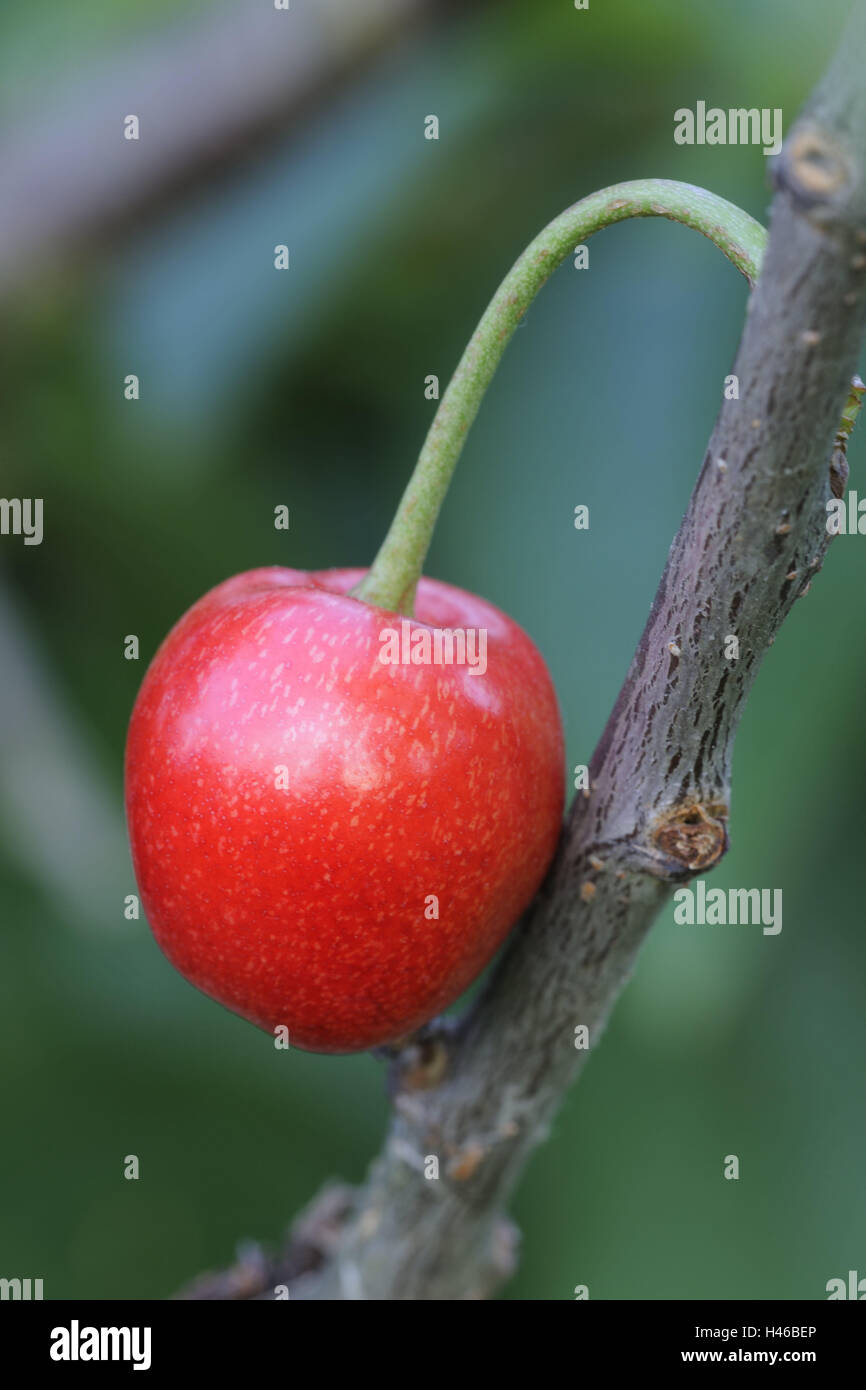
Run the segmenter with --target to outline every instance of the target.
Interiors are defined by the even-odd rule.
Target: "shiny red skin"
[[[443,583],[421,579],[413,625],[487,629],[487,672],[469,676],[467,666],[382,665],[380,632],[401,619],[347,595],[364,571],[303,572],[270,567],[238,575],[210,591],[181,618],[160,647],[145,677],[131,717],[126,754],[126,805],[134,866],[147,919],[164,954],[193,985],[269,1032],[285,1024],[292,1045],[319,1052],[351,1052],[402,1038],[450,1004],[483,969],[539,886],[559,837],[564,791],[564,749],[556,696],[544,662],[524,631],[488,602]],[[425,917],[426,899],[438,895],[439,920]],[[276,788],[276,767],[288,767],[288,790]]]

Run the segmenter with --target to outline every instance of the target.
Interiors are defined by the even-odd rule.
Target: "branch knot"
[[[709,869],[718,863],[728,848],[727,818],[728,809],[725,803],[713,801],[681,804],[666,813],[652,833],[653,842],[666,858],[665,871],[658,876],[678,877]]]

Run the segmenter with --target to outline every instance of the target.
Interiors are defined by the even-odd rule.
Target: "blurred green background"
[[[786,0],[620,0],[576,13],[569,1],[395,7],[371,45],[352,0],[329,0],[319,65],[302,101],[141,202],[112,182],[123,209],[67,221],[62,199],[91,197],[84,176],[33,184],[42,240],[18,247],[0,291],[2,493],[45,498],[44,544],[1,539],[0,1070],[5,1136],[0,1151],[0,1276],[44,1277],[46,1298],[163,1297],[203,1270],[229,1263],[239,1237],[272,1243],[326,1177],[362,1178],[387,1116],[381,1065],[369,1057],[327,1058],[275,1051],[272,1040],[195,992],[165,963],[143,923],[124,920],[123,897],[134,890],[121,815],[125,724],[148,659],[173,621],[207,588],[243,568],[276,563],[313,568],[368,563],[381,539],[433,412],[422,383],[434,371],[444,384],[482,309],[514,257],[548,219],[581,195],[621,179],[659,175],[705,184],[764,220],[770,195],[759,149],[673,145],[673,110],[686,104],[783,108],[786,129],[829,59],[846,5]],[[782,887],[785,929],[775,938],[751,928],[683,932],[668,909],[656,925],[601,1046],[528,1171],[514,1206],[524,1237],[520,1269],[503,1298],[566,1299],[584,1282],[593,1298],[823,1298],[827,1279],[866,1268],[863,1059],[866,1048],[863,833],[866,540],[844,537],[767,658],[742,726],[735,765],[732,850],[712,885]],[[566,719],[569,765],[587,761],[623,678],[702,457],[741,328],[747,286],[709,243],[679,226],[649,221],[612,228],[590,243],[590,271],[561,267],[518,332],[472,434],[440,524],[427,572],[487,596],[525,625],[550,664]],[[101,145],[81,143],[106,91],[114,159],[146,157],[150,109],[185,129],[184,82],[123,85],[131,54],[163,60],[225,7],[168,0],[82,0],[68,11],[7,2],[0,13],[1,160],[44,160],[27,145],[39,120],[52,125],[56,160],[100,176]],[[142,110],[142,142],[120,148],[122,115]],[[850,446],[851,486],[863,486],[864,426]],[[324,25],[313,1],[292,0],[291,24]],[[272,269],[277,242],[291,245],[291,271]],[[141,376],[141,401],[123,400],[123,377]],[[142,661],[122,659],[127,633],[140,635]],[[276,504],[292,508],[289,534],[273,530]],[[574,532],[573,507],[590,505],[591,530]],[[237,84],[256,88],[255,64],[237,62]],[[123,1180],[124,1155],[140,1156],[141,1180]],[[440,116],[440,141],[422,139],[426,114]],[[729,1153],[740,1156],[740,1181],[721,1177]],[[229,85],[207,94],[216,123]]]

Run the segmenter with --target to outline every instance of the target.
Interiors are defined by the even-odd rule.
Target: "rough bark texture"
[[[733,735],[759,665],[793,603],[806,594],[828,548],[826,501],[844,486],[844,456],[833,444],[866,326],[866,15],[861,2],[835,66],[792,132],[772,171],[775,185],[769,244],[733,370],[739,378],[740,399],[725,401],[632,665],[590,767],[590,793],[577,796],[546,888],[515,934],[475,1008],[455,1029],[434,1030],[392,1064],[394,1119],[383,1151],[357,1193],[331,1190],[307,1213],[289,1252],[273,1263],[262,1259],[243,1293],[200,1282],[186,1297],[273,1297],[275,1283],[290,1281],[292,1299],[475,1299],[492,1293],[514,1266],[515,1234],[503,1215],[511,1190],[588,1053],[575,1049],[575,1026],[586,1025],[594,1047],[655,915],[674,887],[717,864],[726,847]],[[427,1180],[423,1164],[429,1154],[439,1157],[440,1179]],[[739,659],[725,658],[727,636],[739,639]]]

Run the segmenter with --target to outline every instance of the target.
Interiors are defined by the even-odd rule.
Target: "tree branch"
[[[588,1054],[575,1048],[575,1027],[586,1024],[594,1047],[656,913],[675,887],[716,865],[726,849],[733,739],[758,667],[792,605],[806,594],[829,546],[826,502],[841,493],[847,473],[839,424],[866,323],[866,10],[860,0],[834,66],[794,128],[772,170],[775,188],[768,247],[735,363],[741,395],[724,403],[631,668],[590,766],[591,790],[575,799],[553,869],[535,905],[515,933],[474,1009],[454,1027],[433,1027],[392,1062],[393,1122],[385,1146],[333,1235],[290,1286],[292,1299],[454,1299],[486,1297],[511,1272],[515,1239],[502,1214],[515,1182]],[[254,1297],[271,1297],[286,1256],[260,1269]],[[425,1178],[425,1157],[439,1158],[440,1179]],[[724,656],[729,634],[739,638],[739,660]]]

